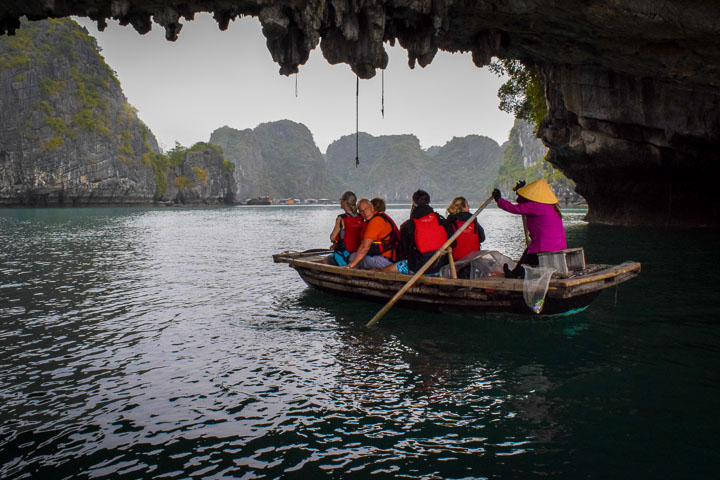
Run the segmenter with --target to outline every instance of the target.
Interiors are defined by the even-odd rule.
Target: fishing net
[[[458,278],[471,279],[480,278],[503,274],[503,265],[507,264],[510,269],[515,268],[516,263],[506,256],[496,251],[482,251],[472,252],[461,259],[455,262]],[[452,278],[449,264],[440,268],[440,276],[444,278]]]
[[[541,313],[551,277],[556,271],[556,269],[547,267],[531,267],[524,264],[525,276],[523,283],[523,292],[525,301],[527,305],[533,312],[537,314]]]

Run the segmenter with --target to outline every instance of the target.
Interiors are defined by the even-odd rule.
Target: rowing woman
[[[499,208],[513,214],[524,215],[530,238],[530,243],[522,255],[515,269],[511,270],[504,264],[505,277],[510,278],[524,278],[524,271],[522,264],[533,266],[537,266],[539,262],[537,253],[561,251],[567,248],[561,212],[558,205],[559,201],[543,178],[527,185],[520,181],[517,187],[517,205],[502,198],[500,190],[494,188],[492,195]]]

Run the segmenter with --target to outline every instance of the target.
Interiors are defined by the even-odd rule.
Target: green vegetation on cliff
[[[221,148],[201,141],[189,148],[178,145],[166,154],[161,153],[150,130],[137,116],[137,110],[129,105],[112,70],[105,64],[95,40],[85,30],[70,19],[23,23],[16,36],[0,36],[0,103],[4,108],[0,134],[0,204],[30,204],[147,203],[154,201],[192,203],[229,203],[234,201],[237,190],[232,173],[234,165],[224,160]]]
[[[526,66],[520,60],[503,59],[490,64],[489,69],[500,76],[505,75],[509,77],[508,81],[501,86],[497,94],[500,99],[500,110],[513,114],[517,119],[530,120],[538,127],[547,112],[547,107],[542,80],[538,68],[534,66]]]
[[[94,38],[72,20],[64,18],[35,22],[25,22],[15,35],[0,37],[0,75],[12,74],[14,81],[13,90],[22,90],[34,106],[26,110],[26,129],[32,128],[32,111],[39,110],[42,114],[43,123],[51,129],[54,136],[63,139],[62,144],[55,138],[45,141],[40,151],[45,153],[50,145],[58,146],[77,140],[86,133],[96,134],[104,137],[112,143],[119,143],[117,150],[125,158],[133,158],[132,140],[137,134],[138,119],[135,110],[128,106],[124,107],[129,113],[126,117],[125,128],[118,132],[110,122],[110,113],[115,107],[110,103],[122,95],[117,79],[100,54],[100,50]],[[37,82],[36,86],[29,83],[29,71]],[[122,103],[128,105],[123,97]]]
[[[585,204],[584,199],[574,192],[575,184],[558,170],[545,160],[547,149],[534,134],[534,123],[523,120],[516,120],[510,134],[504,154],[504,158],[494,183],[506,196],[512,197],[511,192],[517,181],[524,180],[528,183],[543,178],[547,181],[563,204]]]
[[[176,146],[165,154],[155,154],[148,148],[142,159],[152,165],[157,188],[156,193],[156,198],[163,197],[168,190],[169,183],[168,178],[173,177],[173,173],[178,167],[182,168],[185,164],[190,153],[197,152],[205,153],[212,152],[221,158],[223,154],[221,147],[204,142],[198,142],[188,148],[176,142]],[[210,176],[209,170],[197,166],[193,166],[188,168],[195,181],[186,176],[182,175],[173,178],[172,183],[181,193],[197,185],[207,186]],[[222,168],[231,175],[235,165],[222,158]]]

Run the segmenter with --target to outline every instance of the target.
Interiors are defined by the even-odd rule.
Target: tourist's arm
[[[330,235],[330,239],[333,244],[337,242],[339,238],[340,231],[342,227],[342,218],[340,215],[336,218],[336,222],[334,227]]]
[[[354,259],[347,267],[350,268],[355,268],[362,260],[368,253],[373,242],[372,239],[364,238],[361,243],[357,251],[356,255]]]

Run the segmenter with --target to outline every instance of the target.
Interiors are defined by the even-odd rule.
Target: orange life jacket
[[[394,221],[384,212],[378,212],[374,217],[378,216],[384,219],[391,227],[391,232],[377,242],[373,242],[367,255],[376,256],[381,255],[387,251],[392,251],[390,258],[393,261],[397,261],[400,257],[400,233]]]
[[[362,233],[364,229],[365,223],[360,215],[353,216],[348,214],[341,214],[344,231],[343,237],[337,244],[336,250],[342,251],[343,249],[350,253],[355,253],[358,249],[362,239]]]
[[[412,218],[414,225],[414,235],[415,247],[421,255],[433,252],[441,247],[448,240],[447,232],[444,227],[440,224],[436,212],[432,212],[420,218]]]
[[[472,225],[464,230],[463,231],[456,240],[456,246],[453,250],[452,254],[454,260],[459,260],[471,252],[479,250],[479,235],[476,221],[473,221]],[[466,222],[464,220],[456,220],[452,225],[454,233]]]

